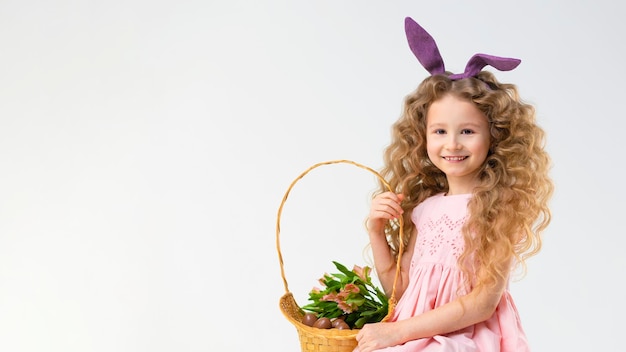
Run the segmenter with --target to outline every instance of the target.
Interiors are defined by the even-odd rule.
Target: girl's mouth
[[[444,156],[443,158],[448,161],[462,161],[468,158],[468,156]]]

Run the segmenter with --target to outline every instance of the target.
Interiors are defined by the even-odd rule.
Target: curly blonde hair
[[[525,260],[538,253],[542,245],[541,234],[549,224],[552,215],[547,204],[552,195],[554,186],[548,174],[551,164],[550,159],[544,148],[545,133],[536,123],[534,107],[522,101],[515,85],[498,82],[492,73],[483,70],[477,76],[459,80],[451,80],[445,75],[436,75],[426,78],[415,91],[406,97],[402,115],[392,128],[392,140],[384,153],[384,166],[380,172],[394,191],[406,195],[401,207],[405,210],[403,217],[403,242],[405,247],[416,228],[411,220],[411,210],[426,199],[436,194],[448,191],[446,175],[435,166],[428,157],[426,146],[426,115],[431,104],[446,95],[450,95],[473,102],[488,118],[491,137],[489,153],[479,172],[479,182],[468,205],[469,217],[463,228],[465,247],[458,264],[465,274],[466,284],[476,287],[495,284],[498,279],[505,279],[509,276],[513,259],[525,268]],[[397,258],[400,243],[398,226],[392,222],[387,224],[386,231],[391,249]],[[388,189],[381,183],[378,194]]]

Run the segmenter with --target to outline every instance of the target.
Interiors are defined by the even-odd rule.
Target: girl
[[[381,284],[387,293],[391,293],[395,278],[397,257],[403,245],[399,276],[395,284],[398,301],[390,321],[365,325],[357,335],[358,352],[382,351],[501,351],[520,352],[530,350],[516,308],[508,289],[509,277],[515,263],[524,264],[525,259],[537,253],[541,247],[540,235],[551,220],[547,203],[553,192],[553,185],[548,175],[550,160],[544,149],[544,132],[535,122],[534,108],[520,100],[515,85],[498,82],[493,74],[481,69],[488,64],[504,71],[515,68],[520,60],[481,55],[472,58],[464,73],[455,75],[445,71],[434,41],[420,26],[407,17],[406,28],[410,46],[424,67],[431,73],[406,100],[403,113],[392,129],[392,141],[384,153],[385,167],[380,172],[397,193],[387,192],[383,184],[373,199],[367,225],[375,265]],[[402,217],[404,235],[400,244],[398,217]]]

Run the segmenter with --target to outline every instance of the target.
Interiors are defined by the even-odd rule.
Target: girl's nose
[[[450,137],[446,144],[447,149],[452,150],[458,150],[462,149],[462,145],[456,137],[457,136],[450,136]]]

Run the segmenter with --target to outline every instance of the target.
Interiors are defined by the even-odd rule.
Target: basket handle
[[[311,166],[303,172],[295,179],[291,183],[284,195],[278,210],[276,226],[276,245],[280,266],[282,279],[286,293],[290,293],[284,271],[284,263],[280,247],[280,220],[283,208],[290,192],[297,182],[314,169],[321,166],[342,163],[351,164],[362,169],[369,171],[375,175],[387,188],[389,191],[393,192],[393,190],[386,180],[376,171],[369,167],[350,160],[333,160],[331,161],[321,162]],[[400,271],[400,264],[403,251],[403,217],[398,218],[400,243],[396,267],[396,271],[393,283],[392,293],[389,299],[390,303],[390,307],[395,304],[395,299],[396,285]]]

